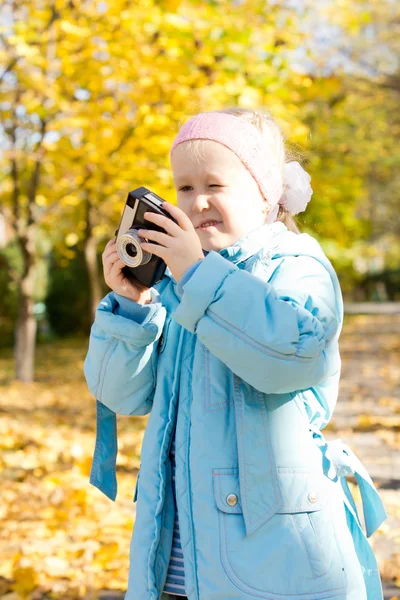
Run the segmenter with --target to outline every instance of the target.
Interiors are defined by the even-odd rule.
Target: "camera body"
[[[165,233],[163,228],[144,218],[144,212],[153,212],[167,217],[177,222],[171,215],[162,209],[163,199],[146,187],[140,187],[129,192],[124,209],[119,227],[115,232],[117,253],[126,266],[122,268],[122,272],[133,283],[138,282],[148,288],[153,286],[162,279],[166,269],[166,263],[159,257],[143,250],[140,243],[145,239],[139,236],[138,229],[156,230]],[[157,244],[152,239],[151,244]]]

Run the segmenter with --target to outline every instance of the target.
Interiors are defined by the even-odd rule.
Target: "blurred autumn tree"
[[[310,162],[313,175],[314,189],[318,202],[311,203],[306,215],[306,224],[312,223],[312,228],[320,237],[329,256],[339,264],[342,275],[346,269],[350,270],[351,279],[342,278],[342,287],[348,288],[357,276],[361,279],[371,273],[398,268],[400,257],[400,215],[399,208],[400,186],[400,155],[397,148],[400,129],[400,104],[399,45],[400,13],[398,4],[389,0],[344,0],[339,3],[322,3],[314,15],[314,24],[319,26],[326,39],[324,47],[312,52],[313,59],[312,82],[304,96],[304,119],[311,131],[313,151]]]
[[[345,54],[352,67],[351,76],[347,78],[346,84],[353,95],[358,94],[363,103],[363,111],[359,116],[363,142],[360,146],[359,153],[364,155],[365,171],[368,191],[367,198],[362,216],[368,216],[371,221],[371,240],[386,238],[387,242],[386,246],[398,242],[400,235],[400,214],[399,209],[400,187],[400,154],[397,149],[400,130],[400,71],[399,67],[400,45],[400,5],[392,0],[359,0],[355,11],[348,0],[343,5],[341,10],[336,12],[335,19],[341,26],[343,32],[340,47],[341,52]],[[352,44],[346,44],[343,38],[352,34]],[[396,264],[399,257],[397,253]]]
[[[17,379],[28,381],[33,378],[36,325],[33,313],[35,276],[37,265],[36,242],[39,230],[46,231],[53,244],[68,259],[74,255],[73,247],[80,242],[84,247],[91,288],[92,315],[102,295],[96,257],[98,240],[112,237],[128,190],[140,184],[156,185],[159,193],[171,200],[172,180],[168,162],[168,150],[179,121],[185,120],[190,112],[230,104],[283,106],[290,98],[291,81],[281,49],[299,44],[303,35],[297,34],[293,11],[277,3],[266,11],[264,2],[252,1],[250,12],[247,3],[231,6],[228,14],[224,2],[191,3],[145,1],[139,2],[116,1],[109,5],[90,1],[77,3],[69,1],[35,2],[6,2],[2,9],[1,58],[4,65],[0,88],[1,114],[5,139],[1,174],[2,211],[13,228],[23,259],[23,268],[18,280],[20,296],[15,350]],[[295,108],[289,124],[295,137],[297,117]],[[306,130],[298,124],[298,137],[302,137]]]
[[[0,82],[0,114],[4,140],[0,175],[1,211],[13,229],[20,249],[22,268],[11,271],[19,289],[19,310],[15,349],[17,379],[28,381],[33,378],[36,325],[33,309],[37,291],[37,271],[45,237],[66,268],[78,250],[84,252],[91,292],[88,308],[93,316],[102,294],[99,254],[116,229],[128,190],[143,184],[153,188],[168,200],[175,201],[167,152],[180,124],[197,111],[233,105],[270,110],[279,120],[293,148],[303,149],[313,181],[314,197],[306,216],[300,220],[305,229],[318,236],[329,256],[354,270],[354,262],[363,251],[358,241],[371,234],[371,213],[364,207],[373,184],[379,185],[379,193],[390,195],[385,186],[391,179],[393,165],[388,158],[394,148],[391,119],[395,111],[374,93],[372,100],[353,84],[344,70],[325,73],[308,41],[316,31],[303,26],[316,9],[305,2],[302,10],[283,0],[272,3],[258,0],[239,1],[208,0],[200,4],[189,0],[151,0],[106,2],[58,0],[38,2],[6,0],[1,9],[0,60],[4,66]],[[345,1],[335,17],[342,32],[360,21],[367,23],[368,7],[356,18]],[[290,56],[301,48],[313,67],[294,71]],[[371,181],[371,162],[384,179]]]

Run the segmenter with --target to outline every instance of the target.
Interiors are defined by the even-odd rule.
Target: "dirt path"
[[[364,315],[347,319],[341,337],[342,375],[339,399],[334,414],[325,434],[326,439],[331,440],[339,437],[348,444],[364,464],[379,491],[389,516],[378,531],[369,540],[375,552],[382,572],[385,588],[385,600],[400,597],[400,315]],[[360,505],[360,517],[362,512]]]

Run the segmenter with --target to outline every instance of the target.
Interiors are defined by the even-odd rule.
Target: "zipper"
[[[157,561],[161,535],[161,530],[163,525],[162,518],[160,525],[156,531],[156,535],[151,545],[148,558],[148,589],[152,590],[157,587],[158,573],[152,573]],[[176,356],[173,379],[171,388],[172,392],[170,402],[179,392],[180,362],[179,358],[181,354],[182,344],[184,336],[183,327],[179,334],[178,346]],[[164,473],[161,472],[162,483],[159,492],[159,499],[156,508],[155,516],[157,517],[161,512],[163,514],[166,490],[166,484],[168,465],[167,467],[168,458],[165,463]],[[169,439],[168,448],[169,448],[172,435],[173,421],[170,414],[169,419],[164,431],[164,435],[161,446],[165,448],[165,440],[169,434]]]
[[[190,435],[191,419],[190,414],[188,419],[187,440],[187,452],[186,456],[187,474],[188,491],[190,520],[192,533],[192,555],[193,573],[193,577],[195,584],[195,588],[196,598],[198,598],[197,571],[197,563],[195,550],[196,546],[195,539],[195,534],[193,522],[192,501],[191,502],[192,492],[191,484],[190,467]],[[189,368],[190,378],[190,382],[189,389],[192,398],[192,376],[193,370]],[[194,348],[192,345],[192,363],[191,367],[193,367],[194,355]],[[191,343],[195,345],[195,337],[194,335]],[[184,333],[186,334],[186,330]]]

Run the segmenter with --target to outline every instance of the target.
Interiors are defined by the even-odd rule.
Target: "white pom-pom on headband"
[[[283,204],[291,214],[295,214],[304,211],[312,193],[309,183],[311,178],[296,160],[285,164],[283,178],[281,172],[264,139],[256,127],[249,122],[234,115],[224,113],[210,112],[208,113],[200,113],[185,123],[178,133],[171,148],[170,157],[175,148],[182,143],[189,140],[203,139],[217,142],[225,146],[236,154],[258,184],[260,191],[270,208],[267,222],[274,222],[279,209],[279,204]]]

